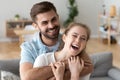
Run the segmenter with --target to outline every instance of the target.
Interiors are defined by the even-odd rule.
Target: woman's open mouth
[[[72,45],[72,49],[77,50],[79,49],[79,46],[75,45]]]

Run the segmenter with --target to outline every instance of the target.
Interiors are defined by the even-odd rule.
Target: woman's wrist
[[[79,80],[80,79],[79,75],[72,75],[71,73],[71,80]]]
[[[63,78],[56,78],[56,80],[63,80]]]

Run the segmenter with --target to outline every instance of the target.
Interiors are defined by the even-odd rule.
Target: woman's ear
[[[65,42],[66,36],[64,33],[62,37],[63,42]]]

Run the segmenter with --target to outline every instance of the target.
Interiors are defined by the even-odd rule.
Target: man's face
[[[57,39],[58,37],[60,28],[59,19],[58,15],[52,10],[50,11],[49,11],[45,13],[41,13],[36,16],[38,18],[36,20],[37,26],[41,33],[41,35],[45,37],[45,38],[52,39]]]

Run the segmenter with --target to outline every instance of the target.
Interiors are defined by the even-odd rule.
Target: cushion
[[[101,77],[109,75],[108,74],[109,69],[112,68],[112,53],[110,52],[103,52],[99,53],[95,53],[91,55],[90,56],[91,59],[94,66],[94,70],[91,75],[91,77]]]
[[[1,71],[1,80],[20,80],[20,78],[16,75],[10,72],[6,71]]]
[[[111,68],[108,73],[108,75],[114,79],[115,80],[120,80],[120,69],[116,68]]]
[[[90,80],[114,80],[109,77],[96,77],[94,78],[90,78]]]
[[[7,60],[0,60],[0,70],[3,70],[11,72],[15,74],[19,75],[19,59],[11,59]],[[1,74],[0,76],[1,78]]]

